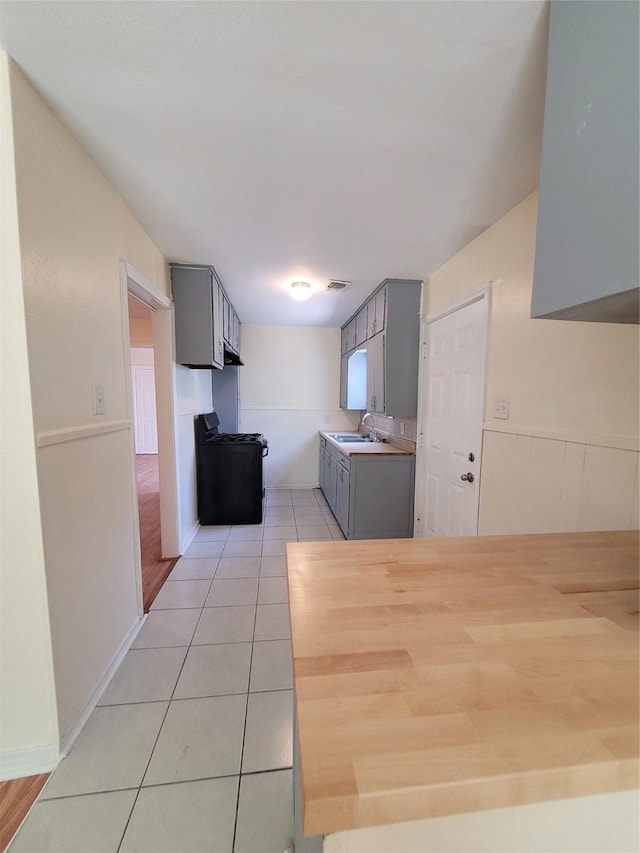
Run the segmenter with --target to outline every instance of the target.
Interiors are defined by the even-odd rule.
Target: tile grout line
[[[155,788],[210,779],[235,778],[235,773],[218,776],[205,776],[194,779],[172,780],[144,786],[144,780],[147,774],[173,702],[184,701],[174,697],[191,649],[206,645],[229,645],[229,643],[204,643],[194,646],[194,639],[206,611],[216,607],[239,606],[214,604],[208,607],[207,602],[214,580],[236,580],[240,578],[217,578],[226,545],[233,541],[260,541],[260,551],[253,625],[247,690],[239,693],[211,694],[211,697],[245,695],[246,700],[237,788],[232,851],[235,847],[238,827],[241,784],[243,776],[258,776],[292,769],[288,765],[243,773],[243,768],[248,719],[248,703],[252,694],[250,685],[256,639],[257,613],[262,575],[262,562],[264,558],[286,560],[286,554],[263,554],[265,540],[270,545],[280,542],[299,541],[298,524],[304,525],[304,518],[296,521],[294,508],[294,524],[296,531],[296,539],[264,539],[265,526],[262,527],[262,538],[258,540],[232,540],[230,536],[232,525],[225,539],[203,540],[200,544],[222,544],[222,551],[218,557],[183,557],[189,559],[217,560],[211,578],[178,579],[170,582],[179,583],[184,580],[209,581],[202,606],[190,607],[169,607],[157,608],[150,612],[179,612],[183,610],[200,610],[188,643],[168,646],[143,646],[128,651],[179,649],[186,649],[185,653],[169,698],[134,702],[123,702],[105,705],[100,707],[116,707],[157,704],[163,701],[167,704],[139,783],[121,788],[79,792],[50,798],[50,802],[100,794],[115,793],[126,791],[136,793],[115,850],[120,852],[143,788]],[[292,692],[290,687],[255,690],[255,694]],[[290,641],[290,637],[276,638],[270,636],[269,641]],[[264,577],[286,579],[286,568],[284,575],[266,575]],[[267,606],[287,604],[286,602],[266,602]],[[208,698],[208,696],[184,697],[184,699],[194,699]]]
[[[237,833],[240,795],[241,791],[242,773],[244,761],[244,754],[248,717],[248,707],[250,695],[250,689],[255,639],[255,634],[257,618],[257,613],[259,593],[259,580],[256,592],[256,601],[254,613],[254,620],[251,647],[251,651],[249,667],[249,677],[248,679],[242,742],[240,752],[240,761],[238,777],[238,783],[232,843],[231,852],[235,851]],[[260,560],[263,560],[261,555]],[[261,569],[261,563],[259,569]]]
[[[166,721],[176,689],[186,662],[191,646],[191,641],[186,652],[168,702],[166,710],[159,728],[142,775],[132,807],[126,822],[115,853],[120,851],[138,801],[141,793],[142,787],[156,748],[164,725]],[[191,639],[192,640],[202,615],[205,606],[203,606]],[[210,588],[217,571],[217,566],[211,579],[205,600],[209,593]]]

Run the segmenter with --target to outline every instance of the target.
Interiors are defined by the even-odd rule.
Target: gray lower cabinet
[[[348,458],[343,461],[339,461],[337,471],[336,498],[336,505],[334,513],[339,525],[343,531],[348,530],[349,524],[350,492],[350,462]]]
[[[319,459],[319,485],[321,490],[325,493],[325,476],[326,454],[326,440],[322,437],[320,438]]]
[[[323,491],[332,511],[335,516],[336,508],[337,475],[338,464],[337,453],[335,456],[333,451],[327,446],[325,450],[324,479],[324,484]]]
[[[383,455],[362,453],[346,456],[332,446],[321,437],[319,481],[322,491],[346,539],[407,538],[413,537],[413,522],[415,459],[414,455]]]

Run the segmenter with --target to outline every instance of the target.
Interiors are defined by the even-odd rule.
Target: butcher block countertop
[[[638,786],[638,531],[455,538],[288,543],[287,561],[305,836],[448,814],[632,789]]]
[[[399,448],[387,442],[366,442],[356,441],[352,443],[348,442],[338,442],[331,437],[331,433],[325,432],[319,433],[329,442],[332,447],[338,450],[345,456],[364,455],[380,455],[387,456],[398,455],[411,456],[415,455],[415,451]],[[348,432],[340,432],[341,436]]]

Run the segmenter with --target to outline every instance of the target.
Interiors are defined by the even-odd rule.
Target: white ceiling
[[[83,2],[2,2],[0,6],[0,42],[107,175],[169,261],[214,264],[243,323],[340,325],[384,277],[425,278],[538,185],[545,77],[548,6],[543,0],[410,2],[300,2],[173,2]],[[317,293],[306,303],[294,302],[286,293],[286,283],[305,276],[322,289],[331,277],[353,282],[343,294]]]

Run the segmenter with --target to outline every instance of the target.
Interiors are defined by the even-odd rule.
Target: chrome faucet
[[[377,437],[375,427],[371,426],[369,433],[370,440],[376,441]],[[366,417],[373,418],[372,414],[366,411],[360,422],[360,427],[364,427]]]

